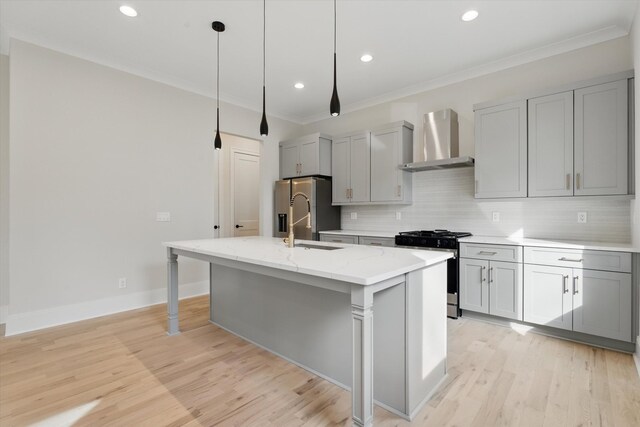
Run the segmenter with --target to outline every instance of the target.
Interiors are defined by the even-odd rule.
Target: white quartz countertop
[[[395,232],[383,231],[359,230],[331,230],[327,231],[320,231],[319,234],[340,235],[360,236],[367,237],[392,238],[393,238],[399,233]]]
[[[332,279],[363,285],[370,285],[416,270],[443,262],[453,255],[448,252],[387,247],[341,244],[312,241],[296,241],[296,243],[304,243],[322,246],[342,247],[336,250],[307,249],[300,247],[288,248],[280,238],[256,236],[246,237],[165,242],[164,246],[211,256]]]
[[[567,240],[547,239],[530,238],[486,236],[475,236],[464,237],[459,239],[459,243],[476,243],[487,244],[514,245],[534,247],[543,247],[573,249],[598,250],[621,252],[640,252],[640,248],[627,243],[616,243]]]

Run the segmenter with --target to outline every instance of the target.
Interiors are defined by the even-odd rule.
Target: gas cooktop
[[[399,246],[408,246],[434,248],[457,249],[458,243],[458,238],[470,236],[473,234],[466,232],[454,232],[447,230],[440,230],[421,230],[402,232],[395,236],[395,243]]]

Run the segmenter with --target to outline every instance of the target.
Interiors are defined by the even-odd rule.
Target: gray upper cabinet
[[[401,165],[412,162],[413,126],[405,122],[392,123],[387,127],[371,131],[371,202],[410,203],[412,193],[410,173],[400,169]]]
[[[573,110],[573,91],[569,91],[528,100],[528,197],[551,196],[573,196],[574,173],[573,168],[573,147],[574,143],[573,132],[574,125]]]
[[[411,162],[413,154],[413,125],[404,121],[399,121],[368,131],[355,132],[334,137],[332,156],[333,182],[333,197],[332,201],[334,205],[367,204],[404,204],[411,203],[412,192],[411,174],[400,169],[401,164]]]
[[[587,87],[575,91],[575,195],[595,195],[628,194],[628,81],[624,79],[619,81]]]
[[[494,198],[527,197],[527,127],[526,102],[525,100],[477,110],[475,114],[475,198]]]
[[[370,136],[368,132],[362,132],[357,134],[336,138],[333,143],[332,156],[333,173],[332,184],[332,203],[335,205],[345,205],[355,203],[368,202],[370,199]]]
[[[331,176],[331,138],[320,133],[316,133],[291,140],[279,142],[280,179],[294,178],[296,177],[318,175]]]

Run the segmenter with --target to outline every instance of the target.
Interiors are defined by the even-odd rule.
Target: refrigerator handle
[[[288,232],[287,215],[288,214],[283,213],[279,213],[278,216],[278,232],[284,232],[284,233]]]

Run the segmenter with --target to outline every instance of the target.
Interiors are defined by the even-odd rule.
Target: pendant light
[[[330,112],[332,116],[338,116],[340,113],[340,102],[338,97],[337,88],[337,83],[336,60],[336,28],[337,22],[336,5],[336,0],[334,0],[334,66],[333,70],[334,80],[333,91],[330,103]]]
[[[268,136],[268,125],[266,115],[266,106],[265,108],[266,100],[265,78],[266,60],[266,0],[263,0],[263,110],[262,119],[260,125],[260,133],[262,137]]]
[[[217,69],[216,88],[217,108],[217,112],[216,133],[214,143],[214,148],[219,151],[222,147],[222,143],[219,131],[219,72],[220,64],[219,57],[220,53],[219,44],[219,36],[221,32],[225,31],[225,26],[222,22],[218,21],[213,21],[212,26],[213,30],[217,32]]]

